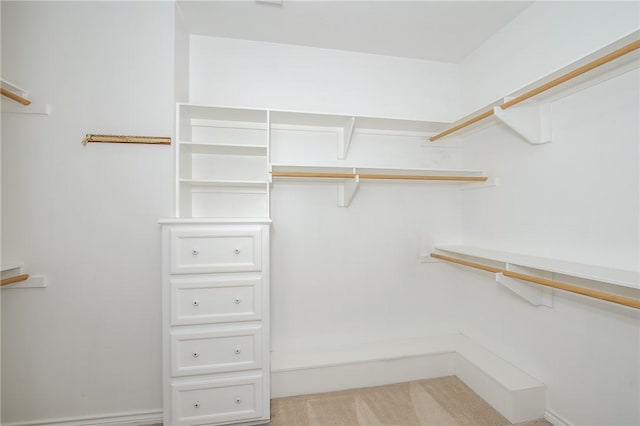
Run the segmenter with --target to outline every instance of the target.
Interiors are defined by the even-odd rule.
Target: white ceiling
[[[283,0],[282,6],[251,1],[192,1],[180,0],[179,7],[191,33],[212,36],[308,46],[457,63],[483,43],[488,38],[530,5],[533,1],[319,1]]]

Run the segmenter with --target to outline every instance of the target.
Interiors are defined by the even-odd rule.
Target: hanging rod
[[[0,286],[2,286],[19,282],[27,280],[29,278],[29,274],[23,274],[0,280]]]
[[[468,261],[435,253],[430,253],[431,257],[493,273],[500,273],[506,276],[553,288],[602,300],[638,309],[640,309],[640,300],[625,297],[580,287],[564,283],[506,270],[490,266]]]
[[[640,48],[640,40],[636,40],[608,54],[588,63],[553,80],[528,91],[510,100],[505,102],[499,106],[503,111],[524,101],[570,80],[609,62],[634,51]],[[484,112],[429,138],[432,143],[439,139],[471,125],[479,121],[494,115],[494,110],[492,109]]]
[[[397,175],[375,174],[332,173],[291,172],[272,172],[273,177],[313,178],[325,178],[352,179],[358,177],[361,179],[373,179],[396,180],[414,180],[437,181],[458,181],[485,182],[488,178],[485,176],[438,176],[416,175]]]
[[[87,134],[85,138],[82,142],[84,146],[88,143],[124,143],[147,144],[152,144],[171,145],[171,137],[161,137],[139,136],[130,136],[108,135],[101,135]]]
[[[0,94],[13,100],[25,106],[31,105],[31,101],[8,90],[3,88],[0,88]]]

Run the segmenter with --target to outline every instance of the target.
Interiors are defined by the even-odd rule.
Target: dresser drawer
[[[261,227],[245,227],[223,228],[210,228],[183,230],[175,229],[170,232],[170,273],[175,274],[256,271],[262,269],[261,254],[262,242]]]
[[[261,276],[247,277],[219,277],[213,276],[205,278],[174,278],[170,279],[171,291],[171,325],[181,325],[257,320],[262,318],[262,280]]]
[[[172,401],[172,425],[178,426],[212,424],[257,419],[262,416],[262,375],[248,375],[240,377],[207,381],[197,381],[171,385]]]
[[[171,332],[171,354],[172,376],[181,376],[257,369],[262,366],[262,328],[260,324],[230,327],[214,327],[178,329]]]

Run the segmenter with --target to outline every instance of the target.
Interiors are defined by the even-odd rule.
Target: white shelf
[[[221,180],[208,180],[186,179],[179,179],[179,183],[183,184],[197,186],[227,187],[264,187],[269,182],[263,181],[243,181]]]
[[[201,124],[206,125],[205,120],[217,121],[255,123],[259,123],[266,124],[267,118],[266,110],[261,110],[245,108],[209,106],[179,103],[180,115],[181,120],[187,120],[192,123],[196,120],[203,120]]]
[[[509,128],[516,133],[524,140],[532,144],[539,144],[551,142],[550,113],[548,105],[553,102],[577,92],[591,87],[640,67],[640,50],[635,50],[620,57],[536,95],[520,104],[504,110],[498,107],[507,101],[548,83],[595,60],[605,56],[640,38],[640,31],[635,31],[627,36],[584,57],[554,72],[528,84],[513,92],[459,119],[446,127],[453,127],[485,112],[493,110],[494,114],[488,117],[444,137],[442,141],[452,138],[468,135],[490,126],[500,123]]]
[[[375,167],[361,167],[357,165],[344,166],[324,165],[301,165],[272,163],[270,169],[272,172],[293,172],[316,173],[334,173],[357,174],[376,174],[399,175],[432,176],[475,176],[480,177],[487,176],[485,172],[480,170],[462,169],[409,168]]]
[[[20,269],[24,267],[24,264],[20,262],[7,262],[6,264],[2,264],[0,268],[0,272],[10,271],[11,270],[16,269]]]
[[[341,128],[352,119],[355,119],[355,125],[356,129],[360,129],[398,131],[430,133],[441,131],[448,125],[447,123],[404,119],[383,117],[372,117],[353,115],[317,113],[289,111],[277,111],[271,110],[270,113],[271,124],[277,126],[287,125],[296,126],[324,127]]]
[[[229,144],[203,143],[197,142],[179,142],[180,147],[187,150],[192,154],[213,155],[241,155],[266,156],[267,148],[265,145],[251,145]]]
[[[436,250],[498,262],[579,278],[609,284],[636,289],[640,289],[640,272],[574,262],[563,260],[539,257],[464,245],[444,245],[435,247]]]

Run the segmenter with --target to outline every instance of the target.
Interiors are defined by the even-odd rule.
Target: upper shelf
[[[434,247],[438,250],[465,256],[469,256],[550,272],[584,279],[636,289],[640,289],[640,272],[613,268],[608,267],[540,257],[520,254],[470,246],[460,245],[446,245]]]
[[[515,92],[457,121],[445,130],[428,138],[433,142],[455,133],[459,134],[479,128],[482,123],[487,124],[486,119],[492,117],[513,130],[529,143],[536,144],[550,142],[549,111],[544,105],[552,101],[612,78],[636,68],[640,65],[640,31],[636,31],[628,36],[522,88]]]

